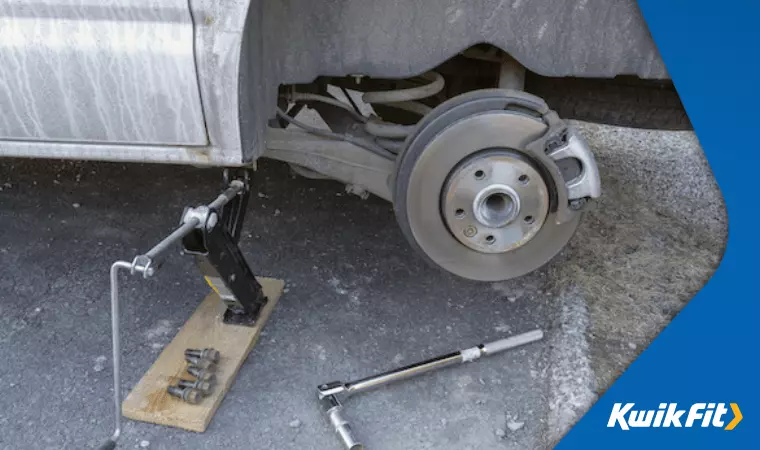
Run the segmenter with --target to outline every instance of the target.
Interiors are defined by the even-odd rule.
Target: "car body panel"
[[[634,75],[644,78],[668,78],[667,72],[635,0],[300,0],[259,0],[264,2],[264,39],[277,60],[275,67],[284,83],[308,82],[318,75],[360,74],[391,78],[412,76],[434,67],[475,44],[488,43],[502,49],[532,71],[545,76],[613,77],[617,75]]]
[[[166,0],[159,2],[148,0],[0,0],[0,105],[0,138],[7,140],[154,145],[204,145],[208,144],[195,66],[192,17],[186,0]]]

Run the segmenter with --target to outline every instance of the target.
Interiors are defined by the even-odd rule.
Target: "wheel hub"
[[[527,244],[538,232],[544,223],[549,207],[548,190],[539,173],[527,159],[516,152],[505,150],[492,150],[476,154],[468,158],[452,171],[442,192],[442,215],[450,232],[459,242],[472,249],[484,253],[504,253]]]

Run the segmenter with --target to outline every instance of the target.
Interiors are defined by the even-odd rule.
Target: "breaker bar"
[[[537,341],[543,338],[543,333],[540,329],[502,339],[444,355],[359,380],[347,382],[332,382],[319,385],[317,389],[317,397],[325,414],[344,446],[348,450],[364,450],[364,445],[357,440],[349,423],[343,415],[343,402],[351,396],[395,382],[454,365],[461,364],[474,361],[483,357],[490,356],[510,349]]]

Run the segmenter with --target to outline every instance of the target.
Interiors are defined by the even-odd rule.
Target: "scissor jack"
[[[101,450],[114,449],[121,432],[120,341],[119,330],[120,314],[118,276],[120,270],[128,270],[130,274],[141,273],[145,279],[152,277],[160,267],[163,255],[170,246],[181,241],[184,252],[195,256],[205,279],[226,305],[227,309],[223,319],[226,323],[248,326],[254,326],[261,310],[268,300],[238,246],[238,242],[245,212],[250,193],[250,180],[252,171],[248,169],[228,170],[224,172],[224,190],[215,200],[207,205],[186,208],[181,217],[180,226],[146,253],[136,256],[131,262],[117,261],[112,264],[110,271],[113,362],[113,395],[115,428],[111,437],[101,446]]]

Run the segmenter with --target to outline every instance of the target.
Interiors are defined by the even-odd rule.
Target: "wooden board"
[[[284,282],[276,279],[258,278],[269,301],[262,310],[260,318],[255,327],[222,324],[221,317],[225,309],[217,294],[211,293],[201,304],[175,337],[165,348],[157,360],[123,402],[122,407],[123,415],[131,419],[175,427],[198,432],[205,431],[224,396],[229,389],[243,362],[256,343],[263,327],[268,319],[283,290]],[[174,384],[181,378],[192,379],[185,371],[184,350],[188,348],[200,348],[211,347],[220,351],[221,357],[216,373],[216,382],[212,394],[194,406],[171,396],[166,391],[167,386]]]

